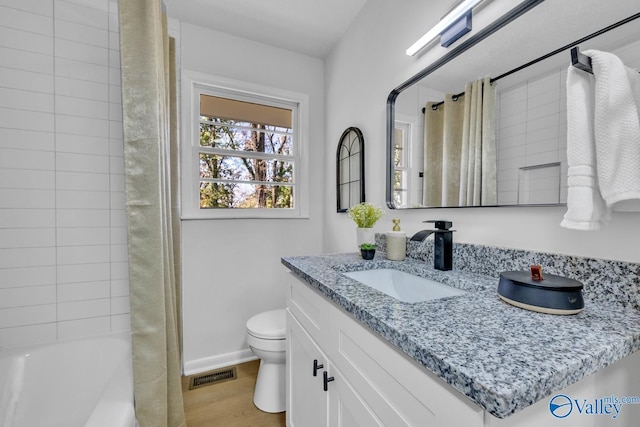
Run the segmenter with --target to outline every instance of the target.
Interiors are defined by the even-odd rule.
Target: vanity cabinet
[[[338,426],[450,426],[471,427],[483,425],[483,411],[463,396],[451,390],[449,386],[401,353],[292,275],[289,289],[287,315],[287,425],[293,427]]]

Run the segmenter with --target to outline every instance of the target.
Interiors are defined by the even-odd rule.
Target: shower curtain
[[[495,104],[496,90],[488,78],[468,83],[465,88],[465,92],[454,101],[452,95],[446,94],[444,103],[433,110],[434,103],[427,103],[425,110],[423,205],[428,206],[476,206],[497,204],[495,113]]]
[[[173,427],[186,426],[181,389],[179,287],[180,272],[179,257],[179,218],[177,214],[177,155],[175,93],[175,49],[167,34],[166,18],[160,0],[120,0],[118,5],[119,13],[126,189],[129,253],[129,268],[134,379],[134,393],[137,419],[141,427]]]

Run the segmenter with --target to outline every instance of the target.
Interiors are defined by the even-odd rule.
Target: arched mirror
[[[610,51],[632,64],[640,58],[633,55],[640,45],[640,19],[628,20],[640,11],[637,0],[621,0],[612,4],[595,0],[565,0],[561,2],[543,1],[523,1],[492,23],[451,47],[438,59],[390,93],[387,104],[387,205],[394,209],[450,207],[513,206],[544,206],[565,204],[567,195],[566,116],[566,71],[571,62],[570,47],[579,45],[580,50],[594,49]],[[493,127],[487,130],[493,138],[493,148],[487,154],[462,150],[453,168],[451,158],[444,155],[442,133],[449,135],[472,126],[461,121],[448,122],[441,117],[461,115],[470,101],[472,106],[489,104],[493,97],[494,107],[483,114]],[[493,170],[486,175],[469,161],[458,162],[465,155],[469,158],[492,158]],[[468,193],[474,187],[478,194],[462,201],[462,193]],[[462,147],[463,137],[456,137]],[[455,194],[445,194],[453,188]]]
[[[339,141],[336,154],[336,172],[337,212],[346,212],[351,206],[365,201],[364,140],[362,132],[357,127],[349,127],[342,134]]]

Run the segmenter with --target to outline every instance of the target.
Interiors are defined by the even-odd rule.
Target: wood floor
[[[259,365],[259,360],[237,365],[237,379],[204,386],[193,390],[188,390],[189,382],[189,377],[183,377],[182,382],[184,406],[188,427],[280,427],[285,426],[285,413],[272,414],[263,412],[256,408],[253,402],[253,393]]]

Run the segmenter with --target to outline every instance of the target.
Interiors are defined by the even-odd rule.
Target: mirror
[[[611,51],[627,62],[640,61],[640,56],[632,53],[639,50],[640,19],[629,19],[639,11],[633,0],[623,0],[607,7],[596,0],[566,0],[562,2],[524,2],[491,24],[452,48],[440,58],[391,92],[387,104],[387,205],[395,209],[474,206],[546,206],[566,203],[566,70],[570,62],[569,47],[579,44],[580,50],[595,49]],[[467,84],[485,77],[490,77],[489,89],[495,91],[495,109],[490,109],[495,132],[488,132],[488,140],[494,139],[494,152],[485,152],[485,159],[493,159],[494,175],[489,166],[485,176],[472,167],[462,167],[443,152],[442,139],[434,138],[433,116],[453,115],[456,109],[463,111],[463,103],[475,100],[472,92],[465,91]],[[462,121],[450,126],[445,118],[446,133],[466,128]],[[469,186],[479,189],[477,197],[468,198]],[[460,175],[464,179],[451,185],[452,176]],[[614,29],[607,27],[615,23],[622,23]]]
[[[362,132],[357,127],[349,127],[343,133],[340,138],[336,154],[336,174],[337,212],[345,212],[352,206],[365,201],[364,160],[364,138]]]

